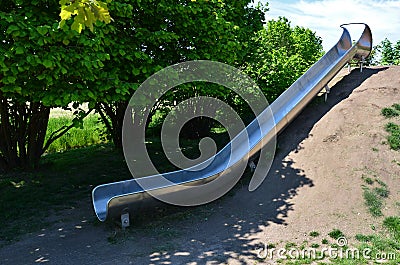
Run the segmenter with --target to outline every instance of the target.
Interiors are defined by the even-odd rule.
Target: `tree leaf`
[[[18,31],[19,29],[19,27],[15,25],[10,25],[7,30],[6,33],[7,34],[9,34],[15,31]]]
[[[63,20],[67,20],[72,16],[73,12],[71,12],[65,9],[62,9],[59,15],[60,15],[61,19]]]
[[[53,62],[47,59],[46,59],[42,61],[42,63],[46,68],[50,68],[53,67]]]
[[[25,49],[22,47],[20,46],[16,48],[15,53],[16,54],[23,54]]]

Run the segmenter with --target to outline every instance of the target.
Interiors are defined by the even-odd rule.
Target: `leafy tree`
[[[387,38],[385,38],[382,42],[375,46],[372,53],[372,57],[375,61],[373,65],[400,65],[400,40],[396,42],[398,43],[393,43]]]
[[[60,29],[58,13],[60,9],[59,4],[55,1],[36,0],[36,1],[9,0],[1,2],[0,11],[0,37],[2,41],[0,49],[0,169],[10,169],[18,167],[27,168],[33,168],[37,166],[41,156],[50,143],[67,131],[72,126],[79,126],[85,114],[79,111],[73,124],[65,126],[51,136],[46,144],[44,141],[51,106],[66,106],[71,102],[84,102],[94,98],[96,88],[89,86],[98,76],[99,70],[109,58],[109,54],[104,51],[104,37],[100,34],[94,34],[89,31],[85,31],[80,34],[70,28],[72,21],[68,21]]]
[[[374,45],[370,54],[365,60],[365,65],[368,66],[375,66],[380,64],[379,57],[378,59],[380,46],[378,45],[375,46]]]
[[[298,78],[314,63],[323,55],[322,39],[309,29],[301,27],[292,27],[287,18],[281,17],[277,20],[268,21],[266,27],[255,34],[252,43],[253,52],[249,56],[247,60],[246,70],[256,81],[265,94],[270,103],[272,102]]]
[[[398,40],[394,47],[394,64],[396,65],[400,65],[400,40]]]
[[[248,51],[248,36],[262,28],[264,14],[261,8],[255,8],[249,7],[250,0],[231,1],[219,0],[175,1],[170,0],[150,1],[119,0],[111,2],[108,7],[115,21],[100,30],[109,40],[105,48],[110,55],[110,61],[103,70],[108,73],[112,73],[113,79],[108,76],[97,80],[96,87],[101,87],[100,91],[107,91],[103,98],[95,104],[96,109],[102,116],[116,146],[121,146],[122,119],[129,99],[139,85],[150,75],[167,66],[184,61],[202,59],[214,60],[234,65],[242,64]],[[186,99],[194,95],[212,95],[222,98],[228,98],[229,92],[216,92],[212,86],[195,85],[182,89],[177,93],[168,95],[152,110],[153,114],[156,109],[166,108],[174,102]]]
[[[390,40],[386,38],[380,43],[381,62],[382,65],[392,65],[394,64],[395,56],[395,52],[393,48],[393,46]]]

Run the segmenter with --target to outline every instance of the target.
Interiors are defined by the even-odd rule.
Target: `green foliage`
[[[122,125],[120,114],[125,112],[126,103],[140,84],[151,75],[163,68],[183,61],[204,59],[222,62],[232,65],[241,65],[248,51],[248,36],[261,29],[264,16],[262,8],[249,8],[250,0],[231,1],[215,0],[207,0],[189,1],[179,4],[172,0],[150,1],[119,0],[111,2],[108,7],[115,21],[107,26],[102,31],[107,37],[106,49],[110,55],[110,62],[104,66],[104,74],[99,75],[94,86],[99,87],[101,91],[106,91],[95,108],[104,117],[110,121],[107,127],[113,137],[114,143],[119,145]],[[208,85],[191,84],[181,87],[164,96],[154,108],[148,111],[153,115],[158,111],[170,110],[174,103],[178,103],[195,95],[204,95],[216,97],[223,100],[231,98],[229,90]]]
[[[0,244],[9,241],[17,239],[22,235],[27,233],[45,228],[49,225],[45,218],[50,214],[74,206],[76,202],[86,198],[94,186],[104,183],[130,178],[130,174],[125,162],[121,153],[108,145],[98,145],[90,147],[72,150],[62,153],[49,154],[44,157],[40,167],[34,172],[25,172],[17,171],[4,174],[0,173],[0,194],[2,202],[9,202],[0,204],[0,217],[2,221],[2,225],[0,228]]]
[[[363,187],[364,191],[363,190],[363,195],[365,202],[366,206],[367,206],[370,213],[375,217],[382,216],[382,210],[384,203],[384,199],[388,197],[389,195],[389,191],[386,184],[382,181],[378,179],[376,179],[376,183],[380,186],[371,188],[367,187]],[[373,182],[369,185],[371,185],[375,182]]]
[[[400,150],[400,126],[397,124],[393,122],[389,122],[385,127],[386,130],[389,134],[387,138],[388,142],[390,146],[393,150]],[[400,114],[400,104],[394,104],[390,107],[383,108],[381,112],[383,116],[387,118],[391,118],[398,117]]]
[[[103,136],[104,127],[99,121],[99,117],[96,115],[90,115],[83,120],[82,128],[72,128],[65,134],[61,137],[56,140],[51,144],[47,150],[48,153],[64,151],[71,149],[93,145],[93,144],[106,143],[107,141]],[[73,119],[67,116],[63,116],[59,117],[53,117],[49,119],[47,131],[46,140],[55,131],[65,125],[71,124]]]
[[[380,43],[374,47],[374,58],[378,57],[379,59],[380,60],[375,59],[376,61],[375,65],[379,64],[384,65],[400,65],[400,40],[397,41],[397,43],[393,43],[387,38],[386,38]]]
[[[368,185],[372,185],[374,182],[374,180],[373,180],[369,177],[365,178],[364,180]]]
[[[396,239],[399,240],[400,240],[400,217],[396,216],[386,217],[383,223],[384,227],[385,227],[391,231]]]
[[[364,191],[363,196],[366,204],[368,208],[370,213],[374,216],[382,216],[382,211],[381,211],[383,204],[383,202],[378,195],[374,192],[368,189],[367,189],[365,190]]]
[[[43,8],[44,1],[27,1],[23,4],[19,1],[10,1],[0,7],[0,36],[3,42],[0,48],[0,91],[8,98],[17,98],[22,102],[42,102],[46,106],[64,106],[73,101],[86,101],[95,97],[95,88],[87,85],[97,79],[100,70],[109,58],[109,54],[104,51],[104,37],[101,33],[95,35],[89,32],[79,34],[75,31],[68,28],[67,23],[60,30],[57,16],[60,6],[54,1],[46,2],[46,9]]]
[[[382,198],[387,198],[389,196],[389,192],[387,188],[388,187],[375,187],[373,191],[379,196]]]
[[[395,117],[400,115],[400,112],[397,110],[393,108],[383,108],[381,112],[384,117],[388,118]]]
[[[392,46],[392,43],[386,37],[385,40],[382,41],[380,45],[381,49],[381,57],[382,55],[381,61],[382,65],[390,65],[394,64],[395,56],[395,52]]]
[[[321,234],[320,233],[316,231],[313,231],[308,234],[313,237],[317,237]]]
[[[80,33],[87,26],[93,33],[94,29],[93,24],[95,24],[97,20],[108,24],[112,20],[107,7],[107,3],[111,3],[111,0],[106,0],[106,2],[99,1],[95,0],[60,0],[61,9],[60,16],[61,19],[60,24],[60,28],[64,27],[66,21],[73,17],[75,18],[70,28]]]
[[[254,78],[267,97],[270,103],[274,100],[310,67],[314,63],[321,57],[323,53],[322,42],[321,38],[316,36],[311,30],[300,27],[291,27],[290,22],[285,18],[280,17],[277,21],[274,20],[268,21],[266,27],[257,33],[254,37],[251,43],[252,52],[248,57],[245,70],[252,78]]]
[[[339,229],[335,229],[328,233],[328,234],[331,238],[335,239],[339,239],[339,238],[344,236],[344,235]]]

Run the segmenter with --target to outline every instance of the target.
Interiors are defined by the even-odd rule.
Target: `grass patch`
[[[389,122],[385,127],[386,130],[389,134],[387,138],[387,141],[390,146],[393,150],[400,150],[400,126],[397,124],[393,122]],[[400,114],[400,104],[395,104],[391,107],[383,108],[381,112],[383,116],[390,119],[391,118],[398,117]]]
[[[387,198],[389,194],[389,189],[388,191],[387,187],[375,187],[373,190],[374,192],[382,198]]]
[[[371,188],[367,187],[363,187],[364,190],[363,195],[365,202],[365,203],[368,208],[368,209],[372,216],[377,217],[382,216],[382,210],[384,203],[384,199],[388,197],[389,195],[389,191],[386,184],[380,180],[376,178],[375,182],[380,186]]]
[[[400,115],[400,112],[397,110],[393,108],[389,108],[387,107],[382,109],[381,113],[384,117],[389,118],[396,117]]]
[[[341,237],[345,236],[344,235],[339,229],[335,229],[328,233],[328,234],[330,237],[337,240],[338,239]]]
[[[317,237],[321,234],[320,233],[316,231],[313,231],[308,234],[312,237]]]
[[[370,213],[375,217],[382,216],[382,210],[383,202],[380,197],[380,196],[375,193],[375,192],[368,189],[365,189],[363,195],[365,202],[366,206],[367,206]]]
[[[104,135],[105,129],[103,124],[99,122],[99,116],[93,114],[86,117],[83,121],[83,128],[71,128],[68,132],[58,139],[52,143],[46,151],[49,153],[59,152],[78,148],[108,142]],[[49,120],[46,136],[46,141],[52,133],[57,130],[64,126],[72,124],[73,117],[65,116],[58,117],[51,117]]]
[[[386,217],[383,223],[383,226],[387,228],[391,232],[392,232],[394,237],[396,240],[400,240],[400,217],[396,216]]]
[[[297,246],[296,243],[293,242],[289,242],[285,244],[285,249],[289,249],[293,248]]]
[[[357,247],[361,254],[363,251],[368,249],[368,252],[371,259],[365,259],[362,254],[355,264],[373,264],[370,262],[389,264],[400,264],[400,217],[396,216],[386,217],[383,222],[383,230],[376,234],[370,235],[357,234],[355,238],[361,243]],[[333,264],[352,264],[350,259],[345,259],[340,261],[338,260],[332,260]],[[384,257],[384,260],[376,260],[376,257]]]
[[[371,185],[375,182],[374,181],[372,178],[368,177],[364,178],[366,177],[363,176],[364,181],[369,185]]]

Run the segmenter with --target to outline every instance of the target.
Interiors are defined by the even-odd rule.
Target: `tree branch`
[[[53,132],[50,136],[43,148],[42,150],[42,154],[46,151],[53,142],[61,137],[71,129],[74,127],[74,124],[72,124],[68,126],[63,126],[59,129]],[[94,109],[90,109],[83,115],[82,119],[86,118],[92,111]]]

